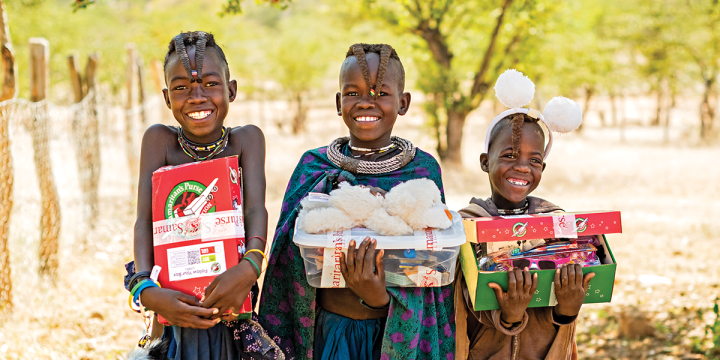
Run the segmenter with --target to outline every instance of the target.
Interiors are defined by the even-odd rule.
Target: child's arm
[[[266,252],[266,243],[268,215],[265,205],[266,182],[265,173],[265,140],[262,131],[254,125],[248,125],[238,129],[233,129],[232,133],[238,135],[230,139],[240,144],[239,155],[239,162],[242,170],[243,182],[243,202],[242,206],[244,215],[245,238],[249,240],[246,244],[246,255],[262,268],[264,259],[262,255],[255,251],[247,253],[254,248]],[[240,309],[252,287],[259,277],[256,269],[250,262],[246,260],[231,268],[216,278],[207,288],[202,306],[218,308],[222,314],[229,310],[233,313]],[[229,315],[226,320],[235,320]]]
[[[348,247],[347,258],[347,262],[343,253],[340,254],[340,262],[341,272],[345,280],[347,285],[367,306],[375,308],[382,308],[389,304],[390,300],[390,296],[386,289],[383,258],[384,250],[380,250],[375,256],[375,251],[377,244],[377,240],[366,237],[359,246],[355,255],[355,240],[351,240]],[[375,270],[373,272],[373,256],[374,258]]]
[[[147,129],[142,141],[140,167],[140,174],[138,187],[137,218],[134,229],[134,254],[136,271],[150,271],[154,265],[152,227],[152,173],[159,168],[166,165],[165,151],[168,141],[175,141],[170,129],[162,125],[154,125]],[[218,322],[206,318],[212,316],[216,309],[207,309],[200,307],[197,298],[177,291],[159,288],[148,288],[142,291],[140,299],[144,306],[163,316],[171,324],[183,327],[202,328],[210,328]]]
[[[508,270],[508,291],[504,293],[499,284],[493,283],[487,285],[494,290],[500,307],[500,318],[504,323],[509,325],[522,322],[525,315],[526,310],[537,288],[537,274],[531,274],[527,268],[524,271],[519,269],[513,270]]]
[[[555,284],[555,293],[558,303],[553,310],[553,319],[559,324],[564,324],[571,323],[579,313],[581,307],[585,298],[590,280],[595,276],[595,273],[589,273],[583,276],[582,266],[578,264],[567,264],[556,270],[554,282]]]

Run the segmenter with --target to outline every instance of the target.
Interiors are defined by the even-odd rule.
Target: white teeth
[[[370,122],[379,120],[379,117],[367,116],[362,116],[360,117],[356,117],[355,120],[361,122]]]
[[[210,115],[213,112],[211,111],[198,111],[200,112],[196,112],[188,113],[188,116],[194,119],[198,120],[203,119]]]
[[[528,183],[527,181],[519,180],[508,179],[507,181],[514,185],[523,186],[527,185]]]

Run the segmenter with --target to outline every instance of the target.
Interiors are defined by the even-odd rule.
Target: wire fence
[[[128,109],[113,104],[113,99],[92,89],[80,102],[67,106],[58,105],[46,100],[34,102],[23,99],[14,99],[0,102],[0,319],[13,308],[13,285],[30,279],[49,279],[51,283],[56,278],[63,247],[74,251],[97,245],[92,242],[92,234],[101,217],[100,200],[101,192],[127,199],[134,199],[132,184],[136,183],[137,170],[132,170],[129,166],[138,166],[136,161],[131,163],[130,154],[139,155],[140,138],[145,126],[141,119],[163,119],[162,109],[165,105],[160,97],[151,97],[142,104]],[[101,179],[102,166],[108,167]],[[123,206],[130,209],[131,200]]]

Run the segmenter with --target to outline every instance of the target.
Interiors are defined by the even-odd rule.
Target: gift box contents
[[[513,269],[527,269],[538,274],[538,288],[528,307],[552,306],[556,304],[554,289],[554,276],[556,269],[568,264],[581,264],[585,273],[594,272],[595,276],[591,281],[584,303],[611,302],[616,263],[605,234],[621,232],[620,212],[606,212],[558,213],[491,217],[464,219],[468,242],[460,248],[460,261],[475,311],[498,309],[499,307],[493,290],[488,287],[488,283],[496,283],[507,290],[507,271]]]
[[[377,250],[384,249],[383,261],[386,287],[435,287],[449,285],[454,279],[457,258],[460,251],[460,246],[466,242],[462,219],[458,213],[452,212],[452,227],[443,230],[431,229],[416,231],[413,235],[393,236],[382,236],[368,229],[360,228],[323,234],[309,234],[296,227],[293,240],[299,248],[304,261],[307,280],[311,286],[321,288],[345,288],[346,284],[340,270],[340,253],[347,253],[349,243],[352,238],[358,243],[367,236],[377,240]]]
[[[238,165],[237,156],[160,168],[152,174],[152,204],[154,257],[155,265],[161,268],[158,279],[162,287],[180,291],[201,299],[205,293],[205,289],[217,276],[238,263],[245,251],[245,236],[242,210],[241,175]],[[249,318],[252,312],[251,299],[249,295],[241,309],[234,309],[242,318]]]

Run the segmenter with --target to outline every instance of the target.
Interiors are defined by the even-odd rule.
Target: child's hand
[[[384,250],[380,250],[374,257],[375,271],[373,271],[373,257],[377,244],[377,240],[366,237],[360,245],[355,255],[355,248],[356,244],[354,240],[350,240],[346,262],[345,255],[341,253],[340,265],[342,274],[345,279],[347,286],[369,306],[381,308],[389,303],[390,298],[385,286],[385,279],[383,259]]]
[[[141,301],[144,306],[162,316],[167,320],[169,324],[187,328],[206,329],[210,328],[216,325],[220,321],[208,319],[219,312],[217,308],[206,308],[200,307],[200,302],[196,297],[173,290],[160,288],[155,288],[151,287],[142,291],[141,296]]]
[[[555,292],[558,303],[555,307],[554,313],[558,315],[572,317],[577,316],[584,301],[590,280],[595,276],[595,273],[589,273],[583,277],[582,265],[576,264],[567,264],[556,270],[554,282],[555,286]]]
[[[236,320],[237,315],[231,315],[241,309],[252,287],[258,279],[258,274],[254,267],[247,261],[242,261],[216,277],[210,285],[206,288],[204,298],[201,303],[201,307],[219,309],[219,313],[212,318],[222,317],[226,321]]]
[[[536,273],[531,275],[527,267],[524,271],[519,269],[513,270],[508,270],[508,291],[504,292],[498,283],[489,283],[488,286],[494,290],[500,307],[501,315],[501,319],[506,323],[512,324],[522,321],[526,310],[536,290],[538,284]]]

